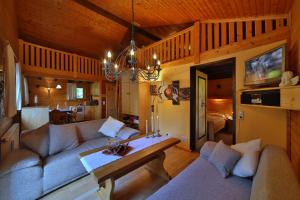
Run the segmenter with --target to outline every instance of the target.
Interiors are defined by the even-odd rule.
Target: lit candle
[[[109,51],[108,50],[107,57],[110,58],[112,57],[112,53]]]
[[[114,65],[115,71],[116,73],[118,70],[118,65],[116,64]]]
[[[146,120],[146,137],[148,137],[148,120]]]

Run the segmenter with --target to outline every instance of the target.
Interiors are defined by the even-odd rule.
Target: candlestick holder
[[[163,136],[160,134],[160,130],[157,130],[157,135],[155,136],[159,137]]]
[[[155,132],[153,130],[152,134],[152,138],[156,137],[155,136]]]
[[[148,133],[147,131],[145,137],[148,138],[149,138]]]

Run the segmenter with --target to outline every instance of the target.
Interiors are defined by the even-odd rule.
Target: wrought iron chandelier
[[[136,43],[134,39],[134,0],[132,0],[132,11],[131,34],[131,38],[130,45],[125,48],[116,58],[114,62],[112,61],[113,56],[111,51],[107,51],[107,52],[103,61],[103,71],[107,80],[112,82],[118,80],[121,76],[122,72],[126,70],[130,70],[130,80],[134,81],[140,76],[145,80],[154,81],[158,79],[161,70],[160,66],[160,62],[157,58],[157,56],[154,52],[153,59],[152,63],[145,63],[145,66],[143,66],[144,69],[139,68],[137,65],[137,53],[138,47],[137,49]]]

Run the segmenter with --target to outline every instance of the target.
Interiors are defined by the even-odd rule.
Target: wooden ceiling
[[[117,51],[129,43],[130,35],[126,22],[130,24],[131,18],[131,0],[16,0],[18,18],[19,34],[21,38],[34,43],[62,50],[95,57],[101,57],[105,50],[109,49]],[[221,19],[258,16],[286,14],[290,9],[293,0],[186,0],[135,0],[135,24],[140,31],[136,38],[139,45],[146,45],[155,41],[155,38],[163,38],[173,33],[190,26],[193,22],[198,20]],[[84,4],[91,5],[96,9],[92,9]]]

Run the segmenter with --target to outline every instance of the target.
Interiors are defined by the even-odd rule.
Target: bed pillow
[[[207,114],[210,116],[215,116],[225,118],[225,114],[221,113],[216,113],[212,112]]]
[[[43,158],[47,157],[49,154],[49,123],[47,123],[36,129],[26,131],[22,132],[21,137],[21,145],[29,149],[38,154]]]
[[[60,125],[52,125],[52,123],[49,127],[49,136],[50,140],[49,151],[49,155],[52,155],[63,151],[72,149],[78,146],[79,142],[77,134],[76,127],[74,124]]]
[[[224,144],[223,141],[219,141],[221,142],[218,142],[213,151],[209,157],[208,161],[215,166],[220,173],[223,178],[226,178],[231,172],[236,163],[240,158],[242,154],[237,151]]]
[[[108,118],[103,124],[98,131],[99,132],[109,137],[116,137],[121,128],[124,126],[124,123],[115,119],[110,116]]]
[[[261,147],[261,139],[256,139],[243,143],[239,143],[235,145],[232,145],[231,148],[235,150],[240,152],[242,155],[241,159],[238,161],[234,168],[232,172],[234,176],[235,175],[241,177],[250,177],[255,175],[258,166]]]
[[[121,139],[121,140],[125,140],[133,137],[139,134],[140,132],[139,130],[128,127],[122,127],[124,128],[120,128],[122,129],[118,132],[117,137]]]

